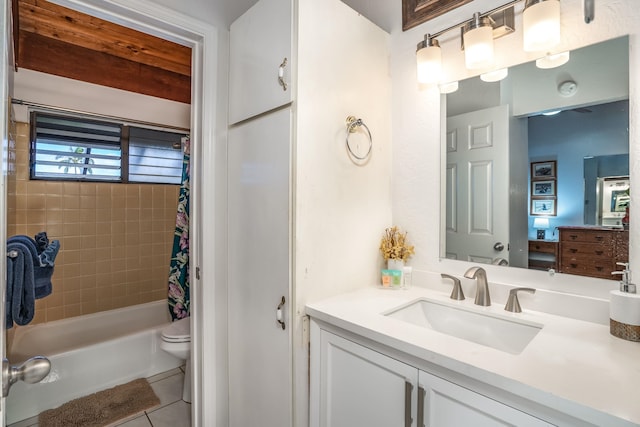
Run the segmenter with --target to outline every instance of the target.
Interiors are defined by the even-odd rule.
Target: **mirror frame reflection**
[[[463,169],[473,170],[469,162],[462,167],[451,166],[453,139],[458,138],[457,145],[471,144],[470,134],[451,136],[454,132],[448,126],[444,151],[447,183],[441,195],[444,217],[440,257],[478,263],[490,263],[523,268],[558,271],[585,276],[613,279],[608,271],[594,273],[569,269],[565,261],[560,269],[560,234],[583,227],[588,232],[598,229],[624,231],[624,217],[628,219],[629,173],[629,44],[628,35],[571,51],[570,62],[555,69],[537,69],[534,61],[510,67],[508,78],[500,82],[486,83],[475,77],[461,81],[459,91],[441,97],[448,124],[469,113],[507,104],[509,159],[508,175],[500,174],[498,169],[485,173],[481,170],[472,177],[464,175]],[[507,235],[503,238],[492,238],[483,243],[483,247],[494,246],[481,254],[458,253],[449,246],[455,246],[450,236],[461,232],[465,247],[473,234],[487,234],[500,227],[492,212],[480,219],[457,199],[465,197],[473,207],[475,192],[462,196],[466,190],[452,191],[452,184],[463,181],[475,188],[477,179],[498,181],[507,177],[508,184],[486,198],[499,198],[499,191],[509,194]],[[614,233],[611,238],[620,244],[614,248],[615,261],[628,261],[628,233]],[[531,176],[532,163],[552,162],[557,169],[549,178]],[[541,206],[548,205],[554,215],[538,215],[534,210],[533,200]],[[543,233],[534,227],[534,219],[544,217],[548,223]],[[607,193],[603,190],[606,182],[620,186],[626,178],[627,188],[617,187]],[[569,134],[566,129],[585,130],[579,137]],[[494,127],[485,132],[471,126],[480,135],[495,133]],[[495,248],[506,241],[507,251],[500,253]],[[581,145],[571,146],[566,144],[573,138]],[[554,116],[541,115],[556,110],[562,111]],[[576,155],[568,161],[568,152]],[[589,125],[593,134],[586,134]],[[453,178],[451,170],[460,175]],[[594,221],[585,221],[589,215]]]

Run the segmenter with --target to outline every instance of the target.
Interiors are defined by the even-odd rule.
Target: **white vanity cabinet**
[[[463,387],[324,329],[312,320],[311,341],[311,402],[310,407],[311,427],[351,427],[356,426],[379,427],[443,427],[462,426],[485,427],[508,426],[533,427],[553,425],[528,414],[469,389]]]
[[[416,420],[417,410],[415,403],[417,399],[418,370],[413,367],[326,331],[317,329],[317,333],[312,331],[311,353],[311,427],[344,427],[365,426],[370,427],[417,426],[411,420]]]
[[[423,414],[417,418],[423,420],[422,425],[417,424],[418,427],[438,427],[461,426],[487,427],[504,426],[535,427],[548,426],[552,425],[537,418],[449,381],[423,371],[419,371],[419,393],[418,400],[423,406]]]
[[[230,25],[229,94],[229,123],[233,124],[292,102],[291,68],[292,70],[292,0],[261,0]]]

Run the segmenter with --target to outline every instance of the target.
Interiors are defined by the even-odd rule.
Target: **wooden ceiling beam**
[[[60,41],[52,38],[25,31],[20,29],[20,48],[18,61],[19,67],[87,82],[120,89],[189,104],[191,96],[191,86],[190,77],[162,69]]]
[[[96,51],[123,59],[130,60],[186,76],[191,76],[191,49],[187,47],[128,28],[41,0],[19,0],[20,30]]]

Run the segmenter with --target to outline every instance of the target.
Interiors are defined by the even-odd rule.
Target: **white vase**
[[[388,259],[387,262],[387,268],[390,270],[396,270],[403,271],[404,265],[404,261],[401,259]]]
[[[401,260],[393,259],[387,259],[387,266],[388,270],[397,270],[393,274],[391,285],[392,289],[399,289],[403,287],[403,279],[404,261],[400,259]]]

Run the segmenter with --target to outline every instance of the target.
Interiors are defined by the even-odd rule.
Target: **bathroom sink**
[[[520,354],[541,329],[543,325],[527,321],[500,316],[492,313],[473,310],[471,307],[460,307],[424,299],[419,299],[388,312],[384,315],[393,318],[469,341],[513,354]]]

